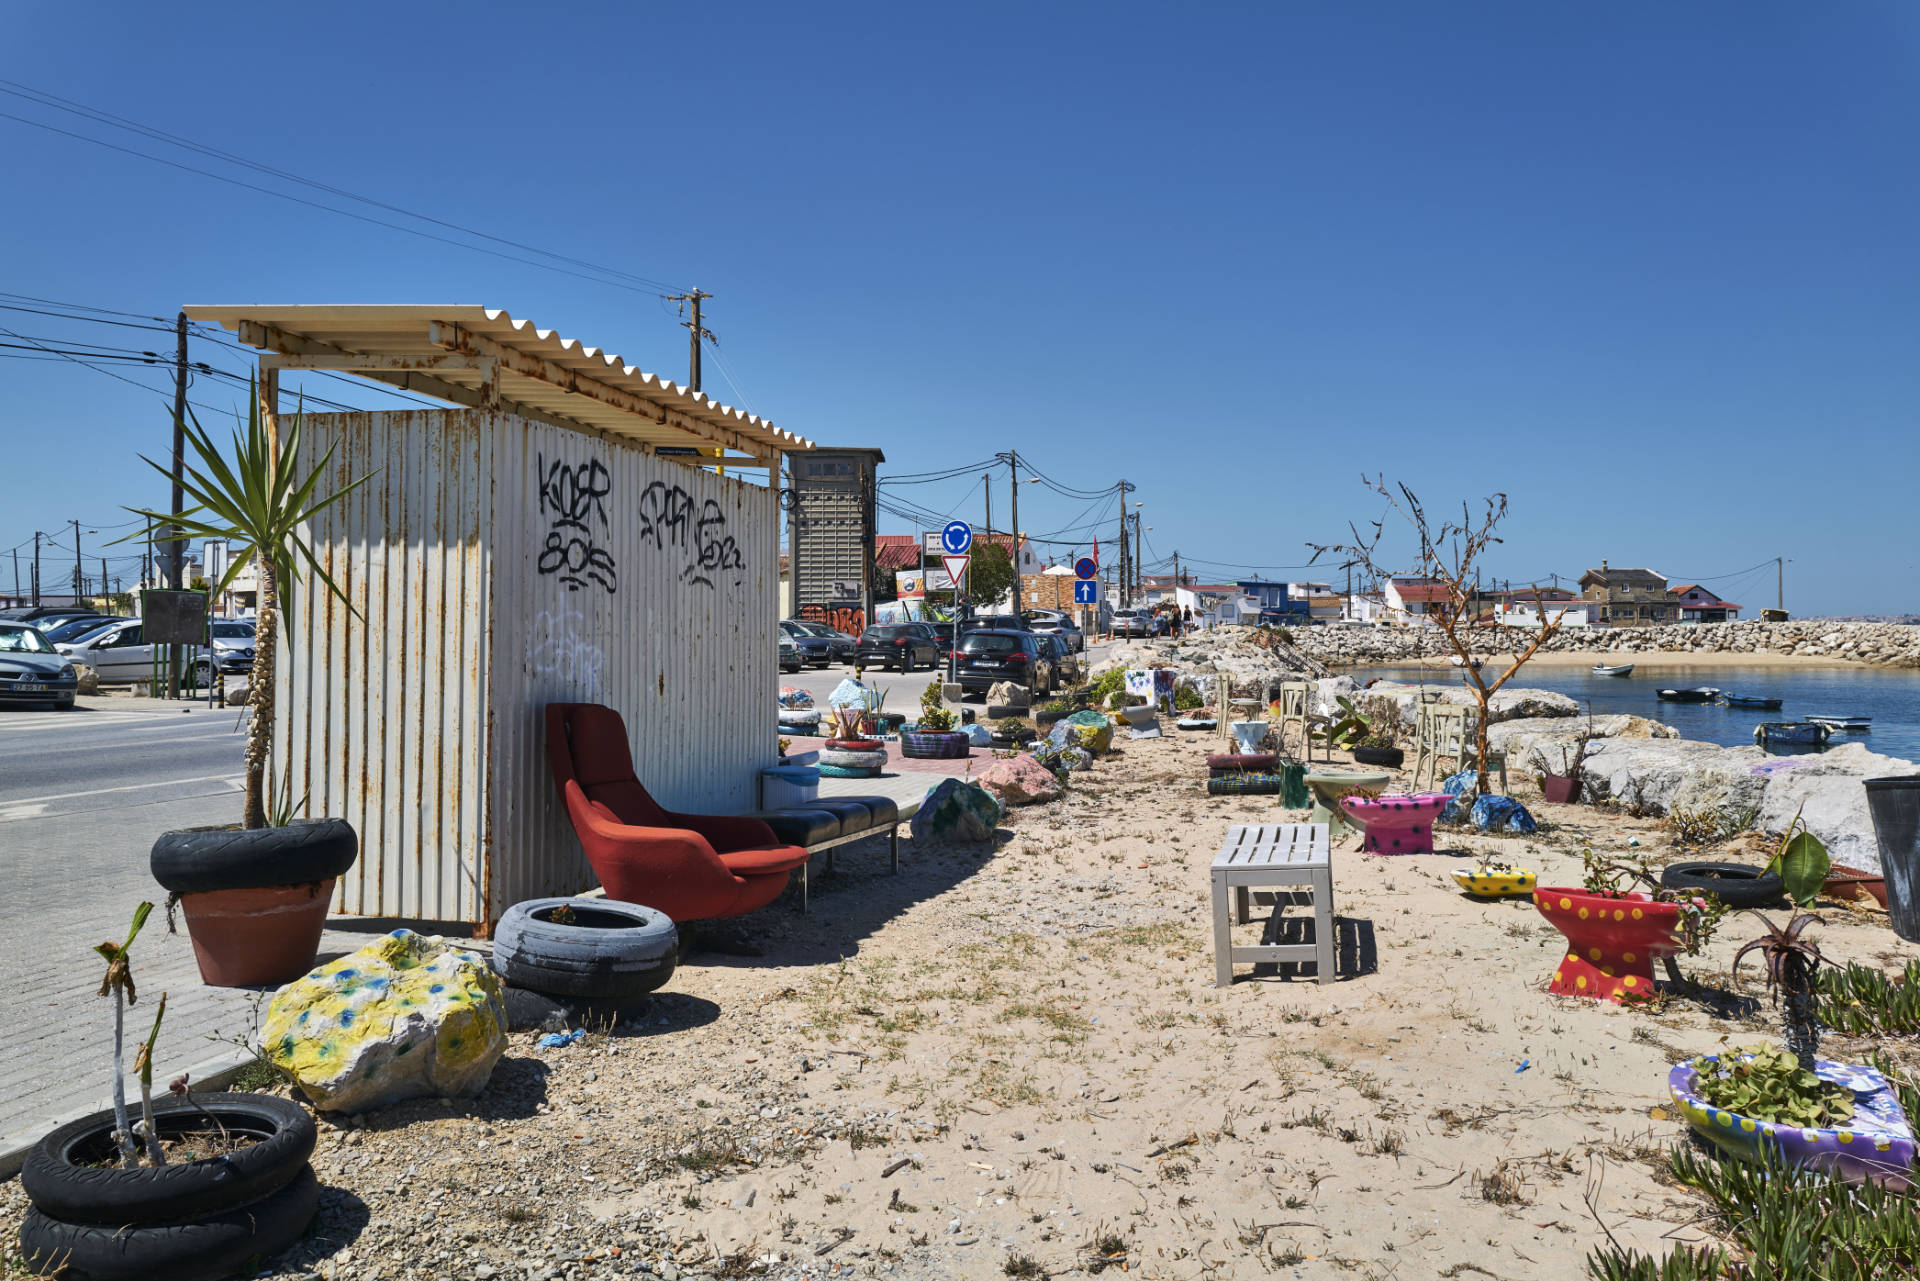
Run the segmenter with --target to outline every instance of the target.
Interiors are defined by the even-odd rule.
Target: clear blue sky
[[[1913,491],[1920,462],[1920,8],[1909,3],[1526,3],[1177,5],[196,5],[12,3],[0,11],[0,76],[394,204],[715,296],[708,315],[752,409],[818,441],[882,446],[893,472],[921,472],[1015,448],[1070,487],[1136,483],[1154,559],[1178,549],[1207,578],[1230,574],[1219,562],[1298,564],[1304,545],[1375,513],[1360,472],[1408,479],[1435,508],[1502,489],[1514,511],[1489,573],[1524,579],[1610,561],[1695,580],[1789,556],[1788,604],[1799,612],[1920,611]],[[654,294],[568,277],[325,214],[0,118],[0,291],[161,316],[189,302],[461,302],[503,307],[671,376],[685,372],[685,333]],[[0,546],[165,497],[133,455],[165,447],[160,400],[67,361],[0,361],[7,483]],[[0,310],[0,326],[35,338],[165,350],[167,336]],[[286,185],[0,93],[0,110],[286,189]],[[1088,505],[1026,487],[1021,524],[1036,533],[1073,526]],[[979,512],[981,493],[962,481],[892,491],[934,511]],[[1710,584],[1750,607],[1772,603],[1770,567]],[[236,389],[203,378],[193,398],[227,407]],[[710,361],[708,390],[741,400]]]

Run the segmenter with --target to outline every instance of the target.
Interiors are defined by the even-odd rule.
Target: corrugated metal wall
[[[521,898],[594,884],[553,787],[545,756],[544,705],[553,701],[600,701],[620,711],[628,727],[637,775],[664,807],[700,812],[737,812],[754,808],[758,769],[775,759],[777,680],[775,510],[773,491],[562,429],[505,417],[495,430],[495,657],[490,676],[495,763],[493,917]]]
[[[358,619],[309,581],[294,593],[290,654],[283,656],[275,761],[292,761],[293,795],[308,795],[308,812],[346,816],[361,834],[362,858],[341,885],[336,911],[417,919],[491,921],[515,900],[593,884],[547,773],[543,708],[548,701],[598,701],[619,709],[627,720],[638,773],[665,806],[721,812],[752,808],[755,771],[775,753],[775,510],[770,490],[657,459],[632,447],[494,412],[458,410],[309,416],[302,453],[313,461],[335,446],[329,485],[371,473],[373,479],[314,523],[315,551],[363,617]]]

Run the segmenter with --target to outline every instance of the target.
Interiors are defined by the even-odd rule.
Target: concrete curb
[[[111,1098],[103,1096],[95,1104],[30,1124],[27,1128],[0,1137],[0,1180],[10,1179],[18,1174],[32,1148],[49,1133],[73,1120],[111,1108]],[[234,1048],[187,1069],[195,1092],[216,1092],[222,1090],[256,1059],[254,1054]],[[138,1104],[137,1087],[132,1087],[129,1103],[137,1112]]]

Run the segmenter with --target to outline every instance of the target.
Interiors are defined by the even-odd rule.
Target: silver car
[[[247,621],[217,619],[210,623],[211,654],[206,647],[194,646],[187,647],[188,678],[197,686],[211,684],[215,669],[229,675],[245,674],[251,671],[255,653],[255,624]]]
[[[77,682],[75,666],[54,648],[37,628],[25,623],[0,622],[0,702],[50,704],[61,710],[73,708]]]
[[[1060,636],[1066,641],[1070,650],[1076,652],[1083,652],[1086,644],[1084,633],[1068,614],[1056,610],[1037,609],[1022,611],[1021,617],[1033,632]]]

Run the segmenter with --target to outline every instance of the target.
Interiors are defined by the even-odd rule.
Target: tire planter
[[[1730,908],[1739,909],[1765,907],[1779,902],[1784,897],[1784,887],[1780,876],[1749,865],[1706,861],[1683,861],[1669,865],[1661,874],[1661,885],[1671,888],[1713,894]]]
[[[1916,1144],[1912,1126],[1888,1080],[1874,1068],[1815,1059],[1815,1075],[1853,1091],[1855,1106],[1854,1122],[1846,1128],[1802,1128],[1744,1116],[1716,1108],[1694,1093],[1698,1073],[1691,1060],[1677,1065],[1669,1073],[1669,1095],[1691,1127],[1704,1139],[1734,1158],[1759,1163],[1766,1148],[1790,1165],[1833,1174],[1850,1183],[1876,1182],[1902,1193],[1913,1187]]]
[[[58,1128],[33,1148],[21,1172],[22,1185],[33,1205],[20,1228],[21,1252],[30,1268],[80,1281],[214,1281],[289,1246],[304,1233],[316,1213],[319,1187],[308,1162],[315,1143],[314,1123],[304,1106],[272,1095],[208,1094],[197,1101],[232,1131],[255,1135],[260,1141],[227,1156],[134,1171],[92,1164],[111,1153],[112,1111],[98,1112]],[[201,1129],[206,1124],[199,1110],[183,1099],[165,1098],[154,1103],[156,1125],[163,1135]]]
[[[833,750],[863,752],[869,752],[883,750],[882,744],[879,740],[869,739],[830,739],[824,741],[825,748]]]
[[[1275,768],[1277,757],[1272,753],[1217,753],[1208,755],[1207,762],[1210,771],[1265,771]]]
[[[1043,709],[1033,712],[1033,719],[1036,725],[1043,728],[1066,718],[1071,712]]]
[[[1206,780],[1208,795],[1255,795],[1278,794],[1283,791],[1285,779],[1279,774],[1245,772],[1218,774]]]
[[[965,733],[954,731],[927,731],[902,729],[900,736],[901,753],[904,757],[916,759],[952,759],[968,757],[970,751],[970,741]]]
[[[200,828],[161,833],[150,851],[150,870],[161,886],[180,898],[202,980],[212,987],[282,985],[306,973],[314,964],[335,878],[353,866],[359,847],[353,828],[342,819],[322,819],[256,829]]]
[[[1398,769],[1404,764],[1404,750],[1396,748],[1362,747],[1353,748],[1352,756],[1355,763]]]
[[[1037,739],[1037,733],[1031,729],[1023,728],[1011,733],[992,732],[991,739],[993,746],[1001,748],[1017,747]]]
[[[1455,797],[1446,793],[1426,793],[1411,795],[1385,795],[1372,798],[1350,794],[1341,799],[1340,807],[1346,818],[1364,829],[1362,852],[1377,854],[1433,853],[1433,822]]]
[[[1655,990],[1652,966],[1654,960],[1675,954],[1683,947],[1678,933],[1684,909],[1677,903],[1654,902],[1647,894],[1600,895],[1579,887],[1536,887],[1533,898],[1537,910],[1568,939],[1569,951],[1557,967],[1547,990],[1558,995],[1589,997],[1617,1002],[1650,996]]]
[[[871,778],[878,777],[881,771],[878,767],[852,767],[823,764],[818,767],[821,777],[854,778]]]
[[[1581,781],[1580,777],[1548,774],[1542,776],[1541,787],[1544,800],[1550,803],[1568,804],[1577,803],[1581,788]]]
[[[821,753],[821,768],[829,767],[871,769],[877,771],[885,766],[889,756],[884,748],[876,744],[875,750],[866,751],[823,749]]]
[[[983,710],[985,719],[993,721],[1026,717],[1030,711],[1030,704],[998,704],[988,703]]]
[[[639,1001],[668,981],[677,965],[679,939],[676,927],[666,915],[650,907],[611,899],[552,897],[525,901],[509,907],[496,928],[490,968],[509,985],[550,996],[612,1007]],[[564,905],[572,909],[576,921],[563,925],[550,920],[554,910]]]
[[[1192,731],[1217,729],[1217,721],[1212,718],[1189,718],[1180,718],[1176,723],[1177,728]]]

